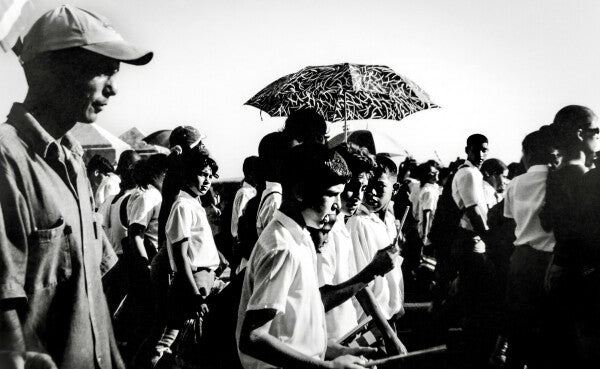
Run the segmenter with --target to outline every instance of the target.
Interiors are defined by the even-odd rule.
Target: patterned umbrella
[[[395,73],[392,69],[386,66],[343,63],[326,66],[313,66],[305,68],[296,73],[287,75],[270,84],[245,103],[256,107],[272,116],[288,116],[292,110],[311,107],[315,109],[329,122],[365,119],[383,119],[400,120],[411,114],[425,109],[438,107],[420,87],[408,79]]]

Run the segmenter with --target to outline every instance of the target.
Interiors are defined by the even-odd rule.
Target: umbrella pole
[[[346,104],[346,95],[344,91],[344,109],[343,107],[344,113],[344,143],[347,143],[348,141],[348,128],[347,123]]]

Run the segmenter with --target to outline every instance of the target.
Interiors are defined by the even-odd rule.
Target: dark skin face
[[[367,173],[361,173],[357,176],[353,176],[349,182],[345,186],[344,190],[341,195],[341,205],[342,203],[341,211],[344,215],[349,216],[353,215],[356,211],[360,205],[363,199],[366,189],[367,189],[369,177]]]
[[[483,143],[470,146],[466,147],[467,158],[472,164],[478,168],[480,168],[483,162],[486,158],[488,154],[488,143]]]
[[[381,175],[370,178],[365,197],[365,204],[371,212],[378,212],[385,208],[389,203],[394,191],[394,185],[396,182],[392,176],[385,172],[381,173]]]

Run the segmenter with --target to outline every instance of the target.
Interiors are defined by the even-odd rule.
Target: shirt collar
[[[270,192],[282,192],[282,187],[280,183],[276,182],[274,182],[266,181],[265,191]]]
[[[14,103],[7,118],[7,123],[12,125],[17,131],[22,139],[39,155],[45,158],[47,154],[48,147],[54,143],[58,143],[42,126],[35,118],[32,114],[27,111],[23,105],[19,103]],[[83,150],[81,146],[71,134],[67,133],[60,142],[64,146],[69,150],[79,156],[83,156]]]
[[[178,195],[178,196],[183,198],[192,200],[197,201],[198,201],[198,198],[192,196],[187,192],[181,189]],[[152,185],[148,185],[150,186],[148,187],[152,186],[153,187]]]
[[[244,181],[243,180],[242,187],[245,188],[254,188],[254,186],[250,185],[248,182]]]
[[[533,165],[527,170],[528,174],[530,172],[549,172],[549,167],[546,165]]]
[[[314,249],[314,245],[312,244],[312,240],[309,233],[306,228],[301,226],[294,220],[279,210],[276,210],[274,214],[274,218],[282,224],[291,234],[295,241],[299,244],[303,244],[307,242],[307,240],[311,242],[308,246]]]

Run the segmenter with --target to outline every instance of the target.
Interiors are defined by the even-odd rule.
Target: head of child
[[[323,228],[340,210],[341,204],[340,196],[351,175],[346,163],[339,154],[323,145],[314,143],[299,145],[291,149],[288,155],[282,172],[283,208],[291,207],[300,213],[303,221],[306,226],[319,229]]]
[[[370,212],[374,213],[378,213],[386,209],[394,193],[397,175],[397,171],[395,163],[388,157],[383,155],[376,155],[376,166],[373,172],[373,175],[369,182],[365,196],[365,205]]]
[[[196,197],[205,195],[210,189],[213,179],[218,177],[218,167],[215,161],[203,150],[192,150],[183,154],[181,163],[182,165],[182,184],[181,189]]]
[[[250,156],[245,159],[243,163],[243,167],[244,181],[253,186],[256,187],[258,180],[257,171],[258,173],[258,166],[259,158],[256,156]]]
[[[167,171],[168,163],[168,157],[164,154],[154,154],[144,161],[139,161],[135,166],[133,170],[134,181],[139,188],[147,189],[151,185],[160,191],[162,190],[162,185]]]
[[[416,177],[420,182],[421,187],[427,184],[434,184],[438,182],[439,171],[438,169],[439,165],[433,160],[428,160],[428,161],[417,166],[416,173]]]
[[[375,166],[375,162],[365,149],[351,143],[347,144],[345,143],[338,146],[334,149],[345,161],[352,175],[351,179],[345,186],[341,196],[341,213],[345,216],[350,216],[354,214],[362,203],[365,192],[367,188],[369,179]]]
[[[481,171],[484,177],[484,180],[490,184],[496,191],[497,193],[502,194],[506,188],[509,182],[508,175],[508,168],[505,163],[498,159],[492,158],[484,161],[481,167]]]

